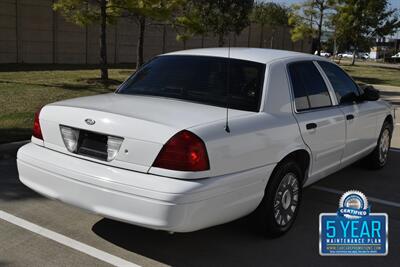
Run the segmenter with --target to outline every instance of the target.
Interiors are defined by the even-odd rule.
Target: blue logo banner
[[[388,218],[387,214],[381,213],[369,213],[369,215],[363,216],[356,214],[361,217],[354,219],[349,219],[334,213],[326,213],[320,214],[320,255],[379,255],[383,256],[388,254]]]

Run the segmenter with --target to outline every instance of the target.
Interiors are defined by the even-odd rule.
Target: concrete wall
[[[0,0],[0,63],[34,63],[69,64],[93,64],[99,62],[99,25],[80,27],[65,21],[61,14],[54,12],[51,7],[55,0]],[[290,39],[289,29],[284,27],[273,29],[266,27],[262,30],[260,25],[252,24],[231,42],[231,46],[252,47],[262,47],[310,52],[311,42],[305,41],[293,43]],[[122,19],[115,25],[109,26],[107,34],[108,52],[108,63],[133,63],[136,59],[137,25],[129,19]],[[180,50],[184,48],[183,42],[176,42],[176,32],[168,25],[151,24],[146,27],[145,42],[145,60],[158,54],[170,51]],[[198,36],[186,42],[186,48],[212,47],[217,46],[217,39],[210,36]]]

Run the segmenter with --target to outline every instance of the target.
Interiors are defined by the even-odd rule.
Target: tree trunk
[[[106,0],[101,0],[100,5],[101,3],[101,24],[100,45],[100,58],[101,78],[103,80],[108,80],[108,74],[107,57],[107,53],[106,32],[107,17],[106,10]]]
[[[139,28],[139,34],[137,46],[137,51],[136,70],[137,70],[142,66],[144,61],[143,52],[144,41],[145,27],[146,20],[144,16],[140,16],[138,20]]]
[[[356,51],[356,49],[353,50],[352,60],[351,64],[352,66],[355,65]]]
[[[275,27],[273,27],[271,33],[270,44],[270,48],[273,49],[274,40],[275,32],[276,31]]]
[[[334,42],[333,46],[334,44],[333,55],[335,59],[336,56],[338,51],[337,46],[336,32],[335,32],[333,40]]]
[[[249,25],[248,31],[247,46],[250,47],[251,39],[251,22]]]
[[[167,33],[166,24],[164,24],[163,27],[163,37],[162,50],[163,55],[166,51],[166,39]]]
[[[317,55],[320,56],[321,52],[321,41],[322,31],[323,15],[323,8],[321,8],[320,13],[318,28],[318,32],[317,47]]]
[[[223,47],[225,43],[224,38],[224,34],[222,33],[220,33],[218,37],[218,45],[219,47]]]

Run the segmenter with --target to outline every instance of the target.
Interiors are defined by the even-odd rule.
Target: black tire
[[[367,156],[364,160],[364,163],[367,168],[375,170],[382,169],[386,164],[388,160],[388,154],[391,142],[393,127],[389,122],[385,121],[383,125],[378,139],[377,144],[373,152]],[[384,152],[381,145],[383,137],[384,139],[387,133],[389,138],[388,143],[388,148]],[[382,154],[384,153],[385,155]]]
[[[301,200],[302,194],[302,183],[304,174],[298,164],[293,160],[288,160],[278,164],[278,165],[272,174],[266,188],[264,197],[261,203],[257,209],[255,219],[256,219],[260,229],[265,236],[273,238],[278,237],[288,232],[296,218]],[[289,176],[296,180],[295,186],[287,187],[287,189],[290,193],[290,203],[287,207],[287,201],[284,201],[285,191],[282,195],[281,185],[287,180]],[[285,224],[281,224],[284,219],[284,215],[288,215],[292,210],[293,212],[290,216],[290,217]],[[281,213],[282,217],[281,223],[278,223],[279,219],[279,215],[276,219],[277,208]],[[292,207],[295,203],[295,210],[293,211]],[[277,198],[281,201],[277,204]],[[278,206],[274,208],[274,202]],[[294,199],[297,194],[297,200]]]

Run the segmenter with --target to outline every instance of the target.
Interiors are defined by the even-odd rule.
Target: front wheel
[[[279,164],[274,171],[266,188],[264,197],[256,212],[258,221],[264,234],[269,237],[277,237],[286,233],[291,227],[297,215],[302,195],[302,187],[301,182],[304,174],[298,164],[293,161],[286,161]]]
[[[387,122],[386,121],[383,125],[382,129],[377,142],[377,145],[372,153],[366,157],[365,162],[366,160],[366,166],[371,169],[379,169],[383,168],[386,164],[388,159],[388,157],[391,141],[393,128],[391,124]]]

